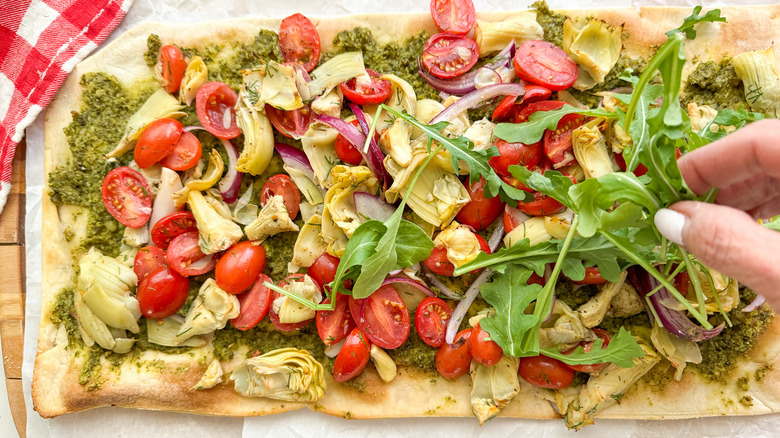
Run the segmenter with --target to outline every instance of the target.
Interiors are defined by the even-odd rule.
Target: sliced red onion
[[[708,330],[692,322],[683,311],[670,309],[662,304],[664,300],[674,299],[669,291],[665,287],[660,287],[656,292],[649,296],[649,300],[663,327],[669,332],[677,337],[695,342],[699,342],[717,336],[724,327],[724,323],[712,329]],[[659,282],[645,270],[639,267],[630,267],[629,274],[632,284],[640,294],[644,297],[652,291],[659,287]]]
[[[324,352],[328,357],[333,358],[337,356],[346,340],[346,338],[332,345],[328,346],[324,349]]]
[[[406,277],[397,276],[399,277],[388,277],[383,281],[382,286],[396,283],[400,283],[411,286],[421,291],[427,295],[427,296],[434,297],[437,295],[424,284],[416,280]]]
[[[475,89],[483,88],[487,86],[492,85],[499,84],[503,82],[501,75],[494,69],[484,66],[476,70],[476,74],[474,78]]]
[[[454,310],[449,322],[447,323],[447,327],[445,335],[445,342],[452,344],[456,334],[470,306],[479,294],[482,285],[486,283],[492,273],[492,269],[484,269],[467,290],[465,296],[457,305]]]
[[[236,148],[229,140],[221,139],[222,143],[226,150],[229,159],[228,166],[228,173],[219,181],[218,186],[224,201],[228,204],[234,203],[237,199],[241,184],[243,173],[237,171],[236,168],[238,156],[238,152]]]
[[[420,60],[418,60],[418,74],[424,78],[433,88],[454,95],[464,95],[476,90],[475,79],[478,73],[479,69],[472,71],[451,79],[442,79],[433,75],[425,69]],[[488,64],[483,67],[493,70],[503,67],[509,66],[515,53],[515,42],[512,41]]]
[[[744,308],[743,307],[742,312],[751,312],[757,309],[763,304],[764,304],[766,300],[764,296],[760,294],[758,294],[753,301]]]
[[[517,83],[508,83],[504,84],[491,85],[474,91],[464,96],[446,108],[431,120],[430,124],[434,124],[440,121],[449,121],[453,120],[466,110],[479,107],[489,100],[495,97],[505,95],[513,95],[522,96],[526,93],[524,85]]]
[[[275,149],[282,159],[285,165],[298,170],[306,174],[307,177],[313,181],[315,180],[314,170],[313,169],[308,158],[303,151],[287,144],[277,142],[274,147]]]
[[[390,218],[395,211],[396,207],[384,201],[378,197],[364,192],[354,192],[353,197],[357,213],[369,219],[380,220],[378,221],[384,222]]]
[[[206,130],[204,127],[195,125],[191,125],[183,128],[183,132],[189,132],[197,130]]]
[[[161,219],[177,211],[172,197],[173,193],[180,191],[183,187],[178,173],[170,169],[163,167],[161,171],[160,180],[157,194],[154,200],[151,217],[149,223],[152,227]]]
[[[461,300],[464,297],[454,292],[436,277],[425,265],[421,265],[421,269],[420,271],[431,284],[437,289],[441,295],[451,299]]]
[[[363,153],[364,143],[356,147],[363,155],[372,171],[383,184],[383,189],[392,186],[392,180],[389,174],[384,167],[384,156],[381,151],[374,138],[370,137],[369,150],[368,154]],[[365,115],[361,108],[357,105],[350,103],[349,106],[355,115],[359,125],[364,135],[368,135],[370,128]]]
[[[403,276],[393,276],[387,278],[382,285],[390,284],[394,288],[406,306],[408,311],[413,315],[420,303],[427,297],[436,297],[435,293],[422,283],[416,280]]]
[[[186,268],[193,271],[197,271],[205,268],[211,264],[215,254],[210,254],[202,256],[203,257],[192,263]]]
[[[501,243],[503,238],[506,233],[504,228],[503,221],[498,221],[497,225],[491,236],[488,241],[488,245],[490,249],[491,253],[495,253]]]

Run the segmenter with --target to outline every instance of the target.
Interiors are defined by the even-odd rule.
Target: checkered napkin
[[[0,0],[0,213],[5,204],[10,188],[13,155],[17,145],[23,137],[25,128],[31,124],[39,113],[51,100],[73,67],[105,40],[125,15],[134,0]]]

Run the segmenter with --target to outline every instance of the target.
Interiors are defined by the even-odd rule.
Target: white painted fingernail
[[[687,220],[687,217],[680,213],[670,209],[663,208],[658,210],[654,217],[654,222],[660,233],[669,240],[679,245],[683,245],[682,236],[682,230]]]

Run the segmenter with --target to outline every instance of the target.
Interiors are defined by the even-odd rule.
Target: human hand
[[[698,196],[713,188],[719,189],[714,204],[689,201],[675,203],[668,209],[661,209],[654,218],[657,228],[668,239],[682,246],[694,255],[705,265],[737,280],[763,295],[775,310],[780,311],[780,233],[757,225],[756,218],[769,218],[780,214],[780,120],[773,119],[756,122],[709,145],[686,154],[677,161],[685,182]]]

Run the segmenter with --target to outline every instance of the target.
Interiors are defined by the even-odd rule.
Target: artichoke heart
[[[562,48],[578,65],[578,76],[573,87],[579,90],[586,90],[602,82],[616,63],[622,50],[622,41],[621,37],[623,26],[612,27],[603,21],[592,18],[584,27],[578,29],[571,19],[567,18],[563,26]]]
[[[623,285],[617,293],[612,299],[608,310],[606,314],[608,316],[618,318],[623,318],[635,315],[645,310],[645,301],[639,295],[633,286],[629,282],[624,282]]]
[[[330,173],[332,184],[326,193],[324,203],[323,220],[331,220],[344,232],[347,237],[351,237],[354,232],[363,222],[363,218],[357,213],[353,196],[355,192],[363,192],[373,194],[377,193],[379,186],[378,180],[368,167],[362,166],[353,166],[335,165]]]
[[[384,382],[389,383],[397,376],[397,366],[391,357],[381,348],[374,344],[372,344],[370,350],[370,357],[373,362],[380,377]]]
[[[278,314],[279,322],[287,324],[296,323],[309,320],[316,316],[315,310],[292,299],[285,295],[281,295],[272,302],[273,311]],[[303,276],[302,278],[289,281],[288,280],[284,290],[291,294],[311,301],[315,303],[320,303],[323,297],[320,288],[310,276]]]
[[[360,76],[369,77],[365,69],[362,52],[347,52],[335,56],[326,62],[321,64],[310,73],[313,79],[308,85],[310,96],[315,97],[320,95],[342,83],[356,77]]]
[[[92,313],[104,323],[112,327],[138,333],[140,329],[137,323],[141,316],[140,308],[137,299],[130,295],[130,290],[136,286],[138,281],[133,269],[114,258],[103,255],[97,250],[93,248],[79,261],[79,275],[77,283],[77,290],[79,297]]]
[[[428,124],[438,114],[445,109],[444,105],[439,101],[432,99],[419,99],[415,105],[415,118],[422,123]],[[413,126],[412,131],[412,137],[417,138],[425,134],[418,128]]]
[[[190,191],[202,191],[207,190],[216,184],[221,176],[224,169],[224,163],[218,152],[213,148],[209,158],[208,168],[205,175],[199,178],[189,179],[181,190],[173,193],[172,197],[176,208],[181,208],[187,202]]]
[[[411,128],[410,124],[401,118],[397,118],[390,127],[381,133],[380,141],[383,151],[399,165],[406,168],[411,162],[412,157],[411,134]]]
[[[706,129],[709,129],[716,132],[721,128],[718,124],[713,125],[712,123],[718,114],[717,110],[707,105],[699,105],[694,102],[688,104],[687,110],[691,123],[691,128],[694,132],[698,132],[700,133]]]
[[[653,345],[657,350],[659,354],[668,360],[676,370],[675,375],[675,380],[679,381],[682,377],[683,371],[688,363],[700,364],[702,360],[702,355],[699,345],[695,342],[675,336],[661,326],[654,320],[650,338]]]
[[[580,319],[585,327],[592,328],[601,323],[609,307],[612,300],[622,288],[627,275],[627,271],[623,271],[620,276],[618,282],[614,283],[607,283],[602,286],[600,291],[587,302],[582,305],[577,309]]]
[[[544,324],[540,330],[540,345],[544,348],[552,348],[556,347],[565,349],[569,348],[582,341],[592,341],[596,339],[596,335],[583,324],[577,312],[574,312],[568,305],[561,301],[556,299],[549,320]]]
[[[739,285],[737,281],[724,275],[718,271],[710,269],[709,274],[698,267],[694,268],[698,274],[704,296],[706,297],[706,309],[707,313],[719,312],[718,300],[724,312],[729,312],[739,304]],[[696,303],[695,294],[692,290],[688,290],[688,297],[692,302]],[[715,301],[715,295],[719,297]]]
[[[470,139],[474,144],[474,150],[484,150],[492,146],[493,146],[493,134],[496,124],[493,123],[486,118],[473,122],[467,129],[464,134],[464,136]]]
[[[178,334],[185,319],[179,315],[175,314],[162,319],[157,320],[153,319],[146,319],[148,342],[162,346],[175,347],[179,346],[198,347],[205,346],[208,342],[207,336],[193,336],[180,343],[175,342],[177,333]]]
[[[554,237],[547,231],[544,217],[531,217],[518,226],[506,235],[503,240],[505,245],[509,248],[524,239],[529,239],[530,243],[530,247],[550,240]]]
[[[171,118],[178,119],[186,114],[180,111],[184,106],[179,103],[176,98],[167,93],[164,89],[160,88],[148,98],[138,111],[131,116],[128,121],[123,135],[116,147],[104,157],[111,158],[120,156],[132,149],[135,141],[149,124],[158,119],[163,118]]]
[[[189,106],[196,97],[198,89],[208,80],[208,70],[206,65],[200,56],[193,56],[190,60],[185,71],[184,76],[182,79],[179,95],[179,101]]]
[[[247,173],[254,175],[259,175],[263,173],[270,163],[274,150],[274,145],[273,128],[266,114],[262,111],[258,111],[245,105],[244,100],[239,100],[237,107],[237,123],[239,127],[244,135],[244,143],[243,148],[236,162],[236,171]]]
[[[321,186],[325,187],[332,168],[339,160],[334,147],[335,141],[338,135],[337,131],[329,126],[318,122],[309,125],[307,132],[300,139],[303,150],[310,162],[317,180],[319,180],[314,182]]]
[[[565,409],[564,416],[567,427],[577,429],[593,423],[592,416],[599,411],[614,404],[638,379],[644,375],[654,366],[658,363],[660,359],[656,352],[641,339],[637,338],[638,343],[644,352],[644,357],[632,358],[633,366],[629,368],[621,368],[614,364],[610,364],[600,371],[599,375],[591,375],[587,382],[580,390],[579,397]]]
[[[244,228],[245,233],[250,240],[255,241],[259,244],[268,237],[282,232],[291,231],[298,231],[299,227],[292,221],[284,204],[284,198],[280,195],[275,195],[267,199],[256,219]]]
[[[265,397],[279,400],[295,402],[314,402],[323,397],[327,386],[324,376],[324,367],[312,357],[308,351],[291,348],[281,348],[256,357],[247,359],[231,374],[230,379],[235,382],[234,388],[239,394],[249,397]]]
[[[584,173],[586,179],[599,177],[613,172],[612,161],[609,155],[605,137],[597,125],[589,123],[575,129],[572,134],[573,152]]]
[[[470,372],[472,380],[472,389],[470,399],[473,413],[479,421],[480,425],[497,415],[520,391],[520,385],[518,375],[519,359],[505,355],[493,366],[487,367],[472,360]]]
[[[193,191],[189,193],[187,202],[195,218],[200,235],[199,244],[201,251],[205,254],[213,254],[227,249],[240,240],[243,235],[241,227],[230,219],[224,217],[211,206],[201,192],[197,191]]]
[[[453,221],[449,226],[441,231],[434,240],[435,247],[440,248],[445,248],[447,252],[447,258],[456,268],[472,261],[480,254],[481,250],[479,241],[474,233],[467,227],[458,223],[457,221]]]
[[[780,113],[780,73],[775,61],[774,49],[771,45],[767,50],[746,52],[734,57],[732,61],[737,75],[743,81],[746,99],[753,110],[759,111],[771,117],[778,117]]]
[[[267,104],[276,108],[289,111],[298,109],[304,106],[296,81],[295,68],[291,65],[283,65],[273,61],[248,70],[243,70],[242,100],[249,106],[257,110],[262,110]]]
[[[202,390],[211,388],[222,382],[223,370],[220,361],[214,358],[207,368],[200,380],[193,386],[192,390]]]
[[[328,246],[327,242],[321,237],[322,223],[322,219],[320,214],[314,214],[308,220],[301,229],[296,240],[293,251],[293,256],[288,266],[288,272],[296,272],[302,267],[308,267],[312,265],[316,259],[324,253]]]
[[[341,111],[343,104],[343,95],[340,88],[336,87],[328,93],[315,99],[311,104],[311,108],[315,113],[328,115],[334,117],[340,117]]]
[[[475,38],[480,50],[479,56],[482,57],[491,53],[499,51],[503,49],[513,40],[518,44],[530,40],[543,40],[543,30],[536,20],[537,15],[535,11],[524,11],[496,22],[488,22],[478,19],[475,34]]]
[[[235,318],[239,315],[240,305],[236,296],[228,293],[218,287],[214,279],[209,278],[202,285],[187,314],[184,321],[174,339],[175,345],[182,345],[186,340],[198,335],[206,334],[224,328],[229,320]]]
[[[78,329],[86,346],[91,347],[96,343],[101,347],[119,354],[124,354],[130,351],[136,339],[128,338],[125,330],[110,327],[95,314],[90,309],[84,302],[80,294],[76,291],[74,294],[74,311],[76,318]]]

